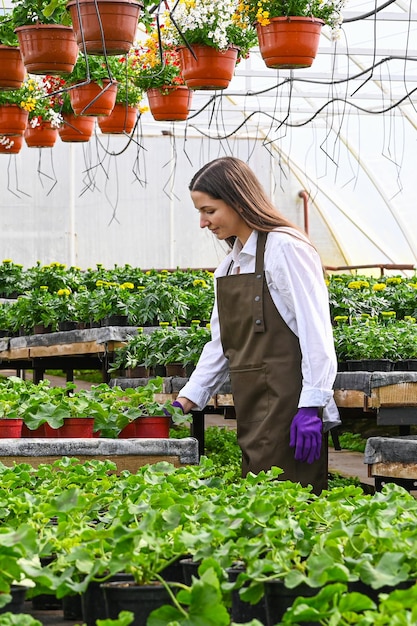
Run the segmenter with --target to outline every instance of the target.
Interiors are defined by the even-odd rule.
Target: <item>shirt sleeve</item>
[[[180,396],[187,398],[194,403],[199,410],[203,409],[209,401],[218,391],[224,383],[229,378],[229,364],[228,360],[224,355],[220,335],[220,329],[217,305],[217,297],[215,293],[215,300],[210,322],[211,332],[211,339],[204,347],[196,367],[189,380],[179,393]],[[215,273],[215,277],[225,275],[227,266],[231,263],[228,256],[226,261],[221,264]]]
[[[268,240],[271,245],[265,259],[267,282],[272,297],[284,320],[298,337],[302,356],[302,387],[298,407],[313,406],[324,407],[333,399],[333,386],[337,370],[337,361],[334,346],[327,287],[324,280],[321,262],[318,254],[313,246],[293,236],[270,233]]]

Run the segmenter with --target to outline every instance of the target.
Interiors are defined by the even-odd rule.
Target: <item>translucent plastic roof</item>
[[[326,259],[337,264],[382,263],[415,263],[417,259],[417,217],[414,178],[417,133],[417,8],[411,0],[380,2],[376,0],[348,0],[343,13],[344,21],[338,41],[332,41],[327,27],[323,27],[318,54],[311,68],[291,71],[267,69],[257,49],[239,65],[228,89],[218,93],[194,92],[193,113],[187,123],[186,133],[220,141],[225,152],[233,151],[233,142],[239,137],[258,138],[272,155],[274,164],[272,175],[285,207],[289,186],[296,184],[308,192],[314,218],[327,235],[316,233],[316,240],[331,249]]]
[[[46,154],[41,158],[26,149],[7,165],[5,156],[0,170],[2,227],[1,243],[6,255],[25,264],[25,259],[16,257],[16,249],[26,254],[27,242],[31,241],[31,255],[44,261],[61,259],[56,252],[68,246],[71,263],[83,255],[80,265],[103,261],[140,263],[144,266],[215,266],[218,253],[212,253],[213,243],[197,227],[187,189],[188,181],[199,166],[218,155],[233,154],[247,160],[263,181],[278,207],[291,219],[305,226],[327,266],[378,264],[417,264],[417,0],[347,0],[339,39],[333,42],[326,27],[322,30],[318,54],[311,68],[275,71],[266,67],[257,48],[238,66],[228,89],[220,92],[194,91],[191,115],[186,122],[156,123],[149,112],[140,118],[140,140],[127,147],[126,137],[113,137],[103,158],[103,136],[85,150],[61,144],[51,150],[49,167],[56,189],[51,193],[28,179],[42,176],[40,170],[48,166]],[[15,222],[20,214],[44,219],[34,239],[30,220]],[[117,198],[108,202],[107,190],[113,178],[118,177]],[[149,247],[154,238],[163,241],[156,253]],[[63,228],[61,215],[69,214],[69,228]],[[109,225],[120,230],[115,239]],[[109,219],[106,202],[113,208]],[[10,182],[16,171],[16,185]],[[55,223],[51,227],[51,206]]]

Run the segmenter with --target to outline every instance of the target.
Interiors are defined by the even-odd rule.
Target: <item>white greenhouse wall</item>
[[[184,139],[162,134],[140,137],[141,147],[122,136],[105,137],[98,135],[87,144],[63,144],[59,139],[53,149],[30,149],[25,146],[17,156],[0,156],[1,214],[0,242],[2,259],[9,258],[28,267],[40,261],[43,265],[55,261],[85,269],[100,263],[106,267],[127,264],[142,268],[215,267],[224,255],[225,248],[209,232],[200,229],[198,213],[194,209],[189,195],[188,184],[194,173],[206,162],[226,153],[222,144],[204,141],[197,137]],[[273,159],[259,142],[244,139],[233,140],[231,153],[249,162],[270,194],[288,217],[303,226],[303,202],[298,193],[301,187],[297,180],[289,181],[285,194],[285,205],[281,197],[282,191],[273,175]],[[341,262],[335,246],[322,231],[323,223],[311,208],[310,225],[313,238],[323,254],[323,263]]]
[[[208,232],[200,229],[198,215],[191,202],[187,184],[202,164],[229,153],[249,162],[277,207],[300,227],[304,227],[304,209],[300,191],[307,190],[309,234],[326,266],[373,264],[415,264],[417,259],[417,214],[415,210],[414,163],[415,133],[401,135],[401,164],[383,154],[384,121],[380,116],[349,119],[350,145],[341,141],[343,125],[331,130],[323,125],[301,127],[266,146],[256,133],[219,140],[207,138],[190,125],[143,122],[131,141],[125,136],[104,136],[98,132],[87,144],[63,144],[59,138],[54,148],[40,150],[24,146],[18,155],[0,155],[0,247],[2,259],[9,258],[25,267],[57,261],[86,269],[100,263],[107,267],[126,264],[143,268],[214,268],[224,256],[225,247]],[[324,150],[323,137],[329,146],[337,144],[337,163],[333,162],[328,149]],[[390,121],[401,129],[402,117],[398,116]]]

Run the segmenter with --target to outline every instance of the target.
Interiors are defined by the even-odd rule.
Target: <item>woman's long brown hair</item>
[[[222,200],[237,212],[252,229],[260,231],[269,232],[278,227],[289,227],[301,232],[299,228],[282,215],[270,201],[264,189],[252,170],[244,161],[234,157],[228,156],[213,160],[202,167],[193,177],[189,185],[189,190],[205,193],[215,199]],[[233,246],[235,236],[226,240],[229,246]]]

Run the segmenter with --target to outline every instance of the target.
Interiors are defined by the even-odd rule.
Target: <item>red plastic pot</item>
[[[59,429],[59,438],[93,438],[94,418],[90,417],[69,417],[64,419],[64,423]]]
[[[0,421],[0,438],[20,438],[22,433],[23,419],[19,418],[2,418]]]

